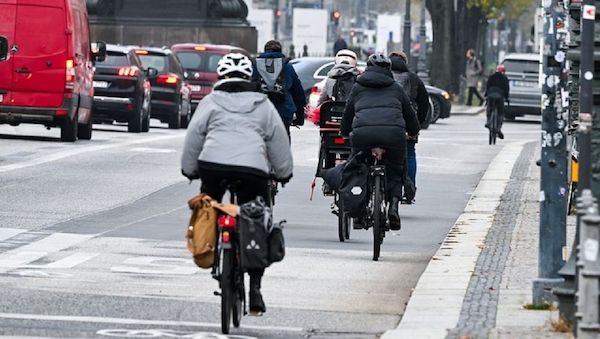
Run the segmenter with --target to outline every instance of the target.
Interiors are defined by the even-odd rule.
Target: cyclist
[[[220,201],[225,193],[225,188],[221,185],[224,180],[240,182],[237,193],[238,203],[242,204],[261,196],[268,202],[270,198],[269,192],[270,176],[274,176],[278,181],[287,182],[292,176],[293,163],[288,137],[277,111],[265,94],[258,93],[256,85],[250,81],[253,71],[251,61],[241,53],[231,53],[222,57],[218,64],[217,72],[220,80],[214,85],[214,91],[203,99],[198,106],[187,130],[181,162],[182,174],[190,179],[202,179],[201,191]],[[266,308],[260,292],[261,280],[264,270],[250,270],[249,274],[250,278],[250,311],[265,312]]]
[[[256,58],[256,65],[254,71],[252,80],[260,84],[261,89],[269,98],[275,106],[286,128],[287,134],[291,134],[289,129],[291,125],[300,126],[304,124],[306,97],[300,81],[293,67],[289,62],[289,60],[282,52],[282,48],[281,43],[275,40],[271,40],[266,43],[264,47],[265,51]]]
[[[384,161],[386,165],[387,199],[389,203],[388,216],[391,230],[400,230],[401,223],[398,211],[398,204],[402,196],[403,175],[406,153],[406,133],[411,136],[416,136],[420,128],[416,115],[411,106],[409,97],[394,79],[391,70],[391,60],[386,56],[380,53],[374,53],[368,59],[366,71],[358,77],[348,100],[342,120],[341,132],[345,137],[349,135],[354,152],[364,150],[370,153],[371,148],[378,147],[385,148]],[[359,225],[361,220],[355,220]]]
[[[490,76],[487,81],[486,90],[485,94],[487,98],[487,105],[486,110],[487,118],[485,126],[487,129],[490,125],[490,117],[493,108],[497,108],[497,134],[499,139],[504,139],[504,136],[501,130],[503,119],[504,121],[504,101],[509,101],[509,81],[505,75],[506,71],[504,64],[499,64],[496,68],[496,72],[491,75]]]
[[[335,64],[329,72],[328,72],[326,81],[317,103],[317,107],[323,103],[330,100],[339,101],[346,101],[349,94],[359,72],[356,66],[357,64],[357,54],[350,50],[344,49],[338,52],[335,57]]]
[[[428,116],[429,106],[429,96],[425,86],[419,76],[408,69],[408,59],[406,55],[403,51],[399,51],[390,53],[390,59],[392,63],[392,72],[396,81],[401,85],[411,100],[412,107],[416,112],[419,123],[424,124]],[[407,203],[412,203],[416,189],[416,175],[417,171],[416,146],[419,137],[407,138],[407,169],[408,175],[413,185],[406,185],[404,198]]]

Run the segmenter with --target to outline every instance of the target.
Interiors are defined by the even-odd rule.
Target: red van
[[[200,100],[210,93],[214,84],[219,79],[216,71],[219,60],[225,55],[229,53],[241,53],[249,56],[247,51],[238,47],[226,45],[184,43],[174,45],[170,48],[177,56],[181,63],[185,71],[185,79],[190,83],[192,90],[192,113],[194,112]]]
[[[0,44],[7,47],[0,46],[0,124],[36,123],[51,127],[61,127],[61,141],[74,141],[78,138],[90,140],[92,132],[92,122],[91,111],[93,99],[93,58],[103,59],[105,52],[105,43],[97,43],[99,53],[92,53],[88,24],[88,17],[85,0],[0,0]],[[8,51],[2,55],[3,49]]]

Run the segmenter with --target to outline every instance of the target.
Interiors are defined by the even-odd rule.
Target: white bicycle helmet
[[[356,53],[351,50],[345,49],[339,50],[335,57],[335,64],[348,64],[354,66],[356,66],[357,62],[357,57]]]
[[[248,57],[243,54],[239,53],[230,53],[225,55],[218,61],[217,73],[220,79],[229,78],[236,78],[251,79],[253,72],[253,68],[252,63]]]

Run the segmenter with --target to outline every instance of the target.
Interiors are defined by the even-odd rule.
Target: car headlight
[[[450,98],[450,94],[446,91],[445,90],[441,92],[441,94],[444,99],[449,100]]]

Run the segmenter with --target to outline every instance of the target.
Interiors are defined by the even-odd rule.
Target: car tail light
[[[217,221],[217,224],[220,229],[226,229],[233,230],[236,228],[237,222],[236,218],[228,215],[220,215]]]
[[[70,91],[74,90],[75,74],[75,63],[73,59],[68,59],[66,60],[65,81],[65,90]]]
[[[343,145],[347,142],[346,141],[344,138],[340,137],[338,138],[334,138],[334,144],[339,145]]]
[[[138,69],[135,67],[121,67],[118,72],[119,77],[120,76],[129,77],[133,77],[137,76],[138,72]]]
[[[68,110],[62,109],[57,109],[55,113],[56,116],[66,116],[68,112],[66,111]]]
[[[313,88],[312,86],[311,93],[309,94],[314,95],[319,95],[320,93],[320,91],[317,86],[314,86]]]
[[[177,85],[179,81],[180,80],[178,76],[174,74],[165,74],[158,76],[157,81],[158,85],[159,84],[171,86],[177,86]]]

